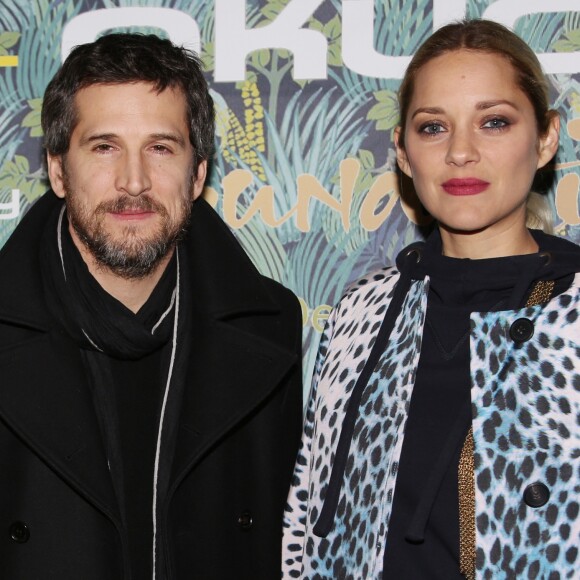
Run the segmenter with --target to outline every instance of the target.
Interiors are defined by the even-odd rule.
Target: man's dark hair
[[[45,93],[41,118],[45,147],[51,155],[65,155],[69,148],[71,135],[78,121],[74,100],[76,94],[79,90],[95,84],[120,84],[142,82],[151,83],[158,93],[168,88],[182,90],[187,103],[187,119],[189,127],[189,136],[194,152],[194,170],[200,162],[210,158],[213,152],[214,128],[214,110],[199,58],[191,52],[155,35],[131,34],[109,34],[93,42],[75,47],[49,84]]]

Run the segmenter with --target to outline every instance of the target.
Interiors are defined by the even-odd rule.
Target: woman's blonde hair
[[[532,191],[528,196],[526,206],[526,227],[533,229],[539,229],[549,234],[553,234],[553,227],[554,217],[551,205],[545,195]]]

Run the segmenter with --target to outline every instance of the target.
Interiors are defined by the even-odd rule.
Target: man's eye
[[[108,144],[100,144],[95,147],[96,152],[97,151],[102,152],[107,152],[111,150],[112,150],[112,146]]]
[[[161,153],[166,153],[170,152],[170,151],[167,146],[159,144],[153,146],[153,150],[156,152]]]

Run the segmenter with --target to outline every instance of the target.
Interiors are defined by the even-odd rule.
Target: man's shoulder
[[[9,321],[13,324],[34,328],[46,328],[48,324],[44,299],[44,289],[40,273],[41,268],[40,247],[47,219],[61,202],[52,192],[48,192],[36,201],[34,205],[30,208],[0,251],[0,270],[2,277],[2,284],[0,284],[0,320]]]
[[[291,304],[298,304],[298,300],[294,292],[285,286],[281,283],[275,280],[264,275],[260,275],[261,279],[264,284],[273,295],[274,296]]]
[[[256,306],[257,298],[263,300],[262,306],[269,309],[273,306],[295,313],[300,311],[300,305],[294,293],[280,283],[262,274],[245,250],[239,240],[214,208],[201,198],[195,202],[192,223],[189,233],[188,249],[194,270],[198,275],[206,278],[207,286],[211,286],[212,299],[222,300],[225,304],[231,301],[233,294],[244,297],[244,304],[252,309]]]
[[[26,212],[17,226],[4,245],[0,250],[0,256],[6,254],[14,244],[21,244],[23,239],[30,239],[35,249],[44,229],[43,227],[48,217],[54,209],[62,202],[53,192],[49,190],[34,202]],[[18,251],[22,251],[21,246]]]
[[[286,315],[291,320],[298,320],[300,323],[300,328],[302,321],[302,307],[297,297],[293,291],[289,289],[279,282],[265,276],[261,276],[263,282],[269,293],[272,297],[274,301],[280,308],[280,312]]]

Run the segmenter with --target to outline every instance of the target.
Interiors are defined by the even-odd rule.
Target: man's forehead
[[[130,127],[135,131],[174,135],[178,141],[180,135],[189,133],[188,125],[187,104],[182,90],[169,87],[160,91],[151,83],[138,82],[140,83],[93,84],[80,89],[75,96],[76,129],[82,126],[83,132],[88,129],[102,133],[117,133]]]
[[[184,92],[182,88],[178,86],[168,86],[164,88],[160,88],[156,83],[145,81],[128,81],[119,83],[102,83],[102,82],[86,84],[80,87],[75,94],[75,100],[89,94],[108,94],[125,93],[142,94],[144,98],[146,96],[163,98],[166,95],[178,100],[186,101]]]

